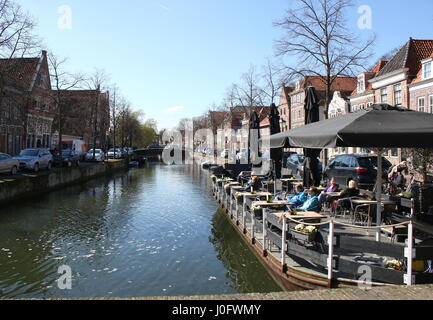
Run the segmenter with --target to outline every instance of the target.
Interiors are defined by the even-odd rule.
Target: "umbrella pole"
[[[381,241],[381,227],[380,229],[381,224],[382,216],[381,218],[382,202],[382,170],[383,172],[382,163],[382,149],[377,149],[377,175],[376,196],[377,205],[376,222],[377,227],[376,234],[376,241],[379,242]]]

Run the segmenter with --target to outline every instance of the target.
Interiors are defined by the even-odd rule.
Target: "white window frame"
[[[380,99],[381,103],[388,103],[388,91],[386,86],[385,88],[381,88],[380,91]],[[384,102],[383,98],[385,95],[386,99]],[[383,93],[384,91],[385,93],[385,94]]]
[[[429,100],[428,98],[429,102],[429,106],[430,112],[431,113],[433,114],[433,95],[429,95]]]
[[[429,79],[433,77],[433,72],[432,67],[433,69],[433,64],[432,60],[431,60],[424,63],[423,64],[422,79],[424,80]],[[428,76],[426,73],[426,66],[428,65],[430,69]]]
[[[357,88],[357,93],[361,93],[365,91],[365,79],[364,75],[360,75],[359,77],[358,75]]]
[[[425,98],[423,95],[422,97],[418,97],[417,102],[418,100],[417,106],[417,110],[420,112],[425,112]],[[420,101],[423,101],[423,105],[421,107]],[[422,107],[422,111],[421,109]]]
[[[403,105],[402,104],[402,88],[401,83],[400,83],[393,85],[394,105],[399,106]],[[396,94],[399,93],[399,101],[397,104],[397,101]],[[396,87],[400,88],[398,89],[400,90],[396,90]]]

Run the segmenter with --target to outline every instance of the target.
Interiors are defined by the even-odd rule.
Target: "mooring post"
[[[413,247],[413,242],[414,244],[413,237],[413,223],[414,222],[410,221],[408,227],[408,240],[406,257],[407,259],[407,270],[406,279],[405,283],[409,286],[413,285],[412,270],[412,265],[414,256]]]
[[[246,220],[246,199],[247,199],[245,195],[243,197],[243,208],[242,217],[243,233],[245,234],[247,233]]]
[[[267,219],[267,209],[263,209],[263,255],[266,256],[267,254]]]
[[[286,262],[286,248],[287,244],[286,241],[287,223],[286,218],[283,214],[282,229],[282,235],[281,254],[281,258],[282,268],[283,272],[285,272],[287,267]]]
[[[334,241],[334,221],[332,217],[329,224],[328,249],[329,247],[327,264],[328,268],[328,285],[331,289],[332,286],[333,274],[333,259],[334,249],[333,245]]]
[[[254,210],[251,210],[251,215],[250,213],[251,219],[251,232],[252,240],[252,244],[255,244],[255,221]]]

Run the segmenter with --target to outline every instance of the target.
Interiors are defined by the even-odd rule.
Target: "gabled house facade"
[[[37,58],[24,58],[0,59],[0,151],[14,155],[24,148],[50,147],[54,114],[53,105],[50,97],[51,87],[46,50],[42,52],[41,56]]]

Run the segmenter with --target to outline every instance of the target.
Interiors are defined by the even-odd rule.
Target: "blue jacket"
[[[307,201],[308,197],[304,192],[300,192],[302,193],[295,194],[292,196],[288,198],[288,201],[292,203],[293,203],[293,207],[296,208],[301,206]]]
[[[309,196],[307,201],[299,208],[299,210],[306,211],[318,211],[320,204],[318,197],[319,196]]]

